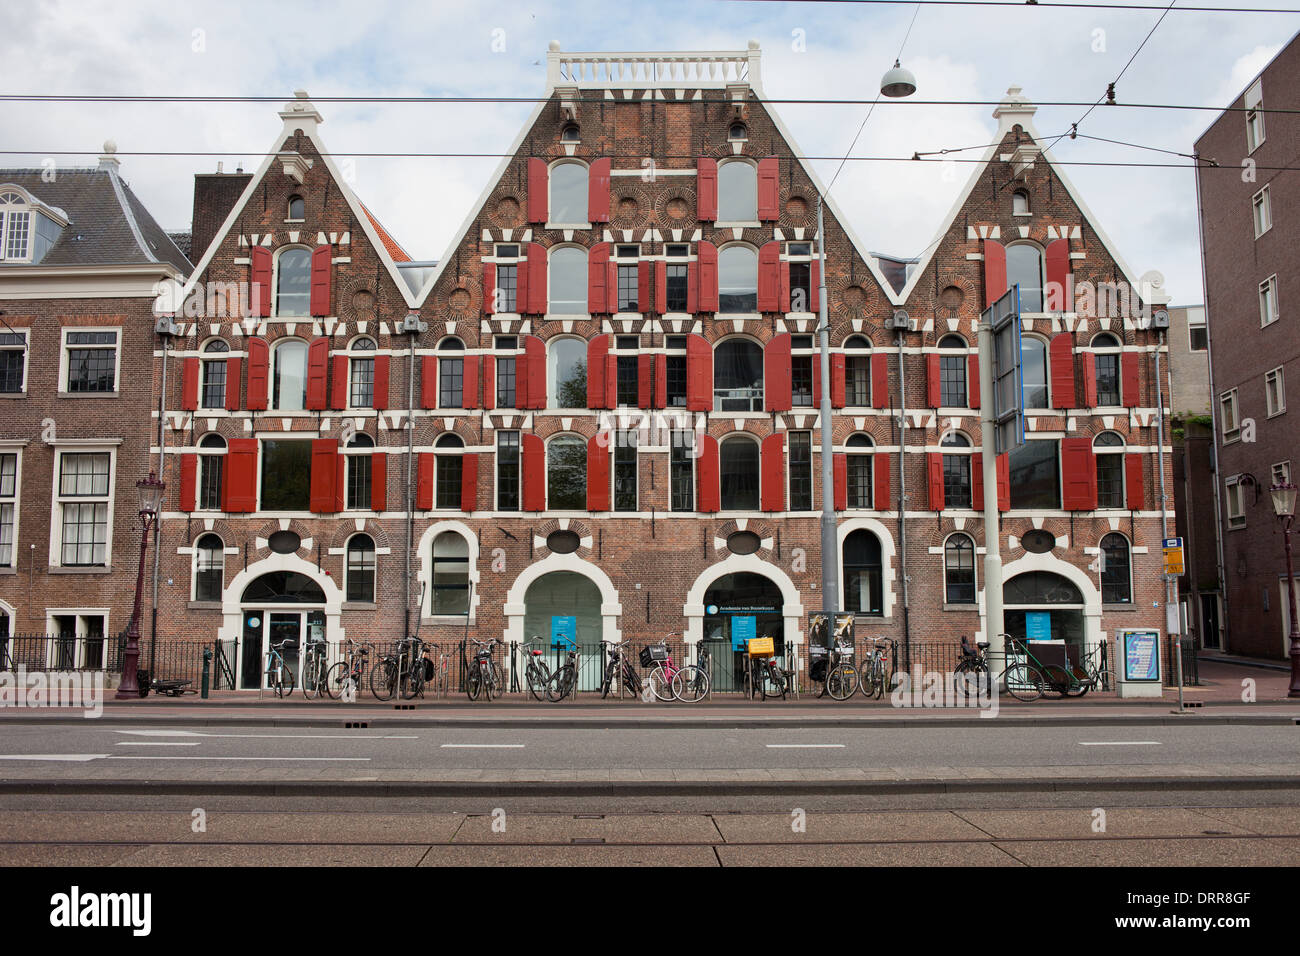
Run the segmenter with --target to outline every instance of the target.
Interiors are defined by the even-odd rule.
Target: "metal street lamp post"
[[[139,699],[138,675],[141,601],[144,579],[145,562],[150,530],[158,515],[165,485],[152,470],[148,477],[136,483],[139,494],[139,514],[142,524],[142,532],[139,565],[135,590],[133,611],[126,633],[126,646],[124,651],[122,677],[115,699],[124,700]]]
[[[1297,621],[1294,577],[1290,536],[1295,514],[1297,488],[1293,483],[1274,484],[1270,489],[1274,510],[1281,524],[1284,541],[1288,609],[1289,613],[1289,654],[1291,661],[1291,680],[1288,693],[1288,698],[1300,698],[1300,625]]]

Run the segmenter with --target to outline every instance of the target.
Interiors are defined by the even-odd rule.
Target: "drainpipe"
[[[404,637],[409,638],[411,634],[410,620],[411,616],[410,600],[411,592],[411,557],[413,542],[414,507],[413,492],[413,424],[415,361],[415,344],[420,324],[417,313],[412,313],[407,316],[408,321],[415,319],[416,328],[407,328],[410,333],[408,353],[407,451],[405,480],[406,496],[405,506],[406,512],[406,534],[404,572]]]
[[[906,462],[905,458],[907,434],[906,415],[906,387],[904,343],[904,333],[899,331],[897,337],[899,368],[899,467],[900,491],[898,525],[899,543],[899,567],[902,595],[904,634],[904,670],[910,671],[910,592],[907,568],[907,552],[905,523],[906,489]]]
[[[151,678],[155,675],[160,564],[161,520],[155,520],[154,525],[154,556],[152,574],[151,629],[149,671]],[[164,479],[164,466],[165,458],[164,439],[165,429],[164,425],[166,398],[168,348],[170,340],[170,332],[159,335],[162,345],[161,386],[159,390],[158,419],[158,460],[156,472],[160,481]]]

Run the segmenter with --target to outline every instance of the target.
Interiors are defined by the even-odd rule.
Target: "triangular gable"
[[[367,217],[381,239],[385,248],[394,262],[411,262],[412,258],[381,224],[363,202],[361,206]]]

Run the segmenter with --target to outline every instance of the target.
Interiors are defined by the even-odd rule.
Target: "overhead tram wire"
[[[799,0],[803,3],[814,4],[899,5],[914,3],[930,6],[984,7],[1031,7],[1061,9],[1115,10],[1136,10],[1140,11],[1164,9],[1162,5],[1125,3],[1053,2],[1049,0]],[[1179,12],[1283,14],[1297,14],[1297,10],[1285,8],[1205,6],[1179,8]],[[787,3],[789,0],[729,0],[729,2],[770,3]]]

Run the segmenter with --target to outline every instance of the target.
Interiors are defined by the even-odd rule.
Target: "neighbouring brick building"
[[[1294,37],[1196,141],[1197,156],[1218,163],[1198,165],[1202,252],[1204,261],[1207,323],[1218,449],[1226,607],[1225,648],[1233,653],[1278,658],[1289,653],[1284,548],[1267,489],[1276,482],[1295,481],[1293,463],[1300,454],[1300,433],[1287,410],[1286,383],[1300,381],[1300,338],[1290,311],[1300,298],[1295,265],[1300,244],[1300,187],[1292,168],[1300,148],[1300,126],[1293,113],[1268,111],[1292,108],[1300,97],[1300,40]]]
[[[355,196],[322,146],[319,114],[302,93],[282,111],[283,127],[258,170],[196,182],[191,297],[206,307],[183,315],[164,398],[169,472],[160,614],[174,634],[230,641],[242,686],[257,687],[266,635],[391,640],[419,621],[425,637],[459,638],[468,611],[472,634],[519,640],[571,629],[580,641],[733,638],[748,632],[804,643],[807,612],[820,609],[818,366],[813,348],[820,279],[814,238],[819,183],[763,96],[758,48],[727,54],[548,54],[548,89],[439,262],[413,264]],[[998,109],[995,140],[930,247],[917,261],[868,254],[830,197],[825,207],[841,603],[858,615],[859,633],[927,643],[982,633],[982,506],[975,327],[980,311],[1015,282],[1022,290],[1029,442],[999,465],[1009,630],[1037,630],[1090,646],[1119,627],[1164,628],[1159,482],[1170,461],[1156,446],[1155,335],[1141,318],[1093,311],[1060,293],[1097,284],[1142,288],[1063,175],[1038,148],[1032,106],[1014,88]],[[250,315],[236,314],[243,283]]]
[[[95,169],[0,169],[0,660],[5,660],[6,638],[15,634],[51,635],[47,648],[26,647],[11,660],[57,667],[94,667],[106,664],[105,637],[125,630],[131,614],[141,535],[136,484],[157,464],[149,458],[156,425],[151,357],[156,339],[153,308],[158,282],[184,279],[191,267],[122,178],[111,142]]]

